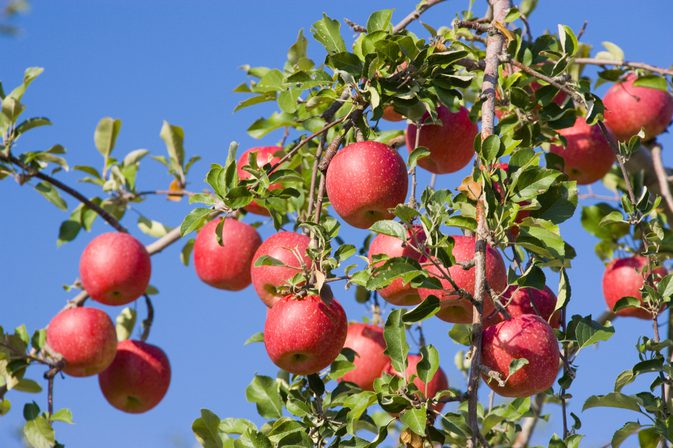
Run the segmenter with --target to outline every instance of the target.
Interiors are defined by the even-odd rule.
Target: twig
[[[554,87],[570,95],[572,98],[581,103],[583,103],[585,98],[575,90],[570,88],[566,84],[561,83],[554,79],[514,59],[510,59],[509,62],[513,65],[518,68],[522,71],[528,74],[544,81],[548,83]]]
[[[467,28],[472,29],[481,33],[488,32],[491,28],[490,24],[475,21],[465,20],[455,20],[453,24],[455,28]]]
[[[403,30],[413,22],[421,17],[420,16],[430,8],[446,0],[427,0],[419,5],[417,9],[409,14],[397,24],[393,28],[393,33],[397,33]]]
[[[586,20],[585,20],[577,35],[578,42],[580,40],[586,31],[588,25],[588,21]]]
[[[347,18],[343,19],[353,30],[354,31],[358,33],[363,33],[367,32],[367,28],[361,25],[360,25],[353,21]]]
[[[592,65],[599,65],[603,66],[605,65],[629,68],[642,69],[653,72],[673,76],[673,69],[668,69],[659,67],[644,63],[637,62],[621,61],[608,60],[596,58],[577,58],[572,61],[577,64]]]
[[[148,294],[144,294],[145,301],[147,309],[147,314],[146,318],[142,322],[142,332],[140,338],[140,340],[144,342],[148,339],[154,318],[154,308],[151,300]]]
[[[673,197],[667,177],[667,174],[662,159],[662,148],[660,144],[656,143],[651,148],[652,160],[660,191],[659,193],[664,199],[669,210],[673,212]]]

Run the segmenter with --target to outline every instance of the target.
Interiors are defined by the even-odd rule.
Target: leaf
[[[180,257],[181,261],[183,265],[188,266],[192,251],[193,251],[195,240],[194,238],[190,238],[185,244],[181,250]]]
[[[624,61],[625,56],[623,51],[620,47],[613,43],[608,41],[603,41],[602,44],[608,51],[612,59],[616,61]]]
[[[96,147],[106,160],[108,159],[115,145],[121,126],[121,120],[109,117],[105,117],[99,121],[94,133],[94,142]]]
[[[571,324],[574,324],[575,332],[575,336],[581,349],[594,344],[600,341],[607,341],[614,335],[615,331],[610,322],[607,322],[604,327],[597,322],[588,317],[573,316]]]
[[[405,313],[402,319],[406,323],[412,323],[422,321],[435,315],[440,309],[440,301],[435,295],[430,295],[421,303],[411,310]]]
[[[436,348],[432,345],[422,346],[420,351],[423,358],[417,363],[417,376],[427,385],[434,377],[439,367],[439,354]]]
[[[23,410],[23,415],[25,420],[28,421],[32,420],[38,417],[40,413],[40,409],[36,402],[33,401],[33,402],[25,404]]]
[[[391,26],[391,22],[393,10],[392,9],[383,10],[377,11],[371,14],[367,22],[367,32],[371,34],[377,31],[389,31]]]
[[[402,319],[404,310],[397,309],[391,312],[384,326],[384,338],[386,342],[386,347],[385,354],[390,357],[392,366],[398,373],[405,374],[407,363],[407,357],[409,348],[407,343],[405,326]]]
[[[184,174],[183,170],[184,160],[184,149],[183,145],[184,137],[184,131],[181,127],[169,124],[167,121],[164,121],[160,132],[160,136],[165,143],[169,157],[169,167],[171,172],[184,180]]]
[[[641,76],[636,79],[633,84],[635,86],[651,88],[663,91],[668,93],[668,87],[666,79],[662,77],[653,75],[647,76]]]
[[[501,153],[500,152],[501,148],[503,148],[499,135],[494,134],[489,136],[481,143],[481,147],[480,154],[483,160],[487,163],[491,163],[495,162]]]
[[[252,422],[246,419],[240,418],[225,418],[220,421],[219,430],[226,434],[245,434],[249,430],[256,430],[257,428]]]
[[[252,343],[257,343],[264,342],[264,333],[262,332],[257,332],[248,338],[244,343],[244,345],[248,345]]]
[[[136,164],[140,162],[149,152],[147,149],[138,149],[128,153],[124,158],[122,162],[124,166],[128,166]]]
[[[157,221],[149,219],[141,215],[138,219],[138,228],[145,234],[151,236],[155,238],[160,238],[164,236],[174,228],[165,225]]]
[[[582,409],[583,411],[595,407],[607,407],[627,409],[639,412],[641,411],[640,405],[642,404],[642,400],[635,396],[626,395],[619,392],[613,392],[605,395],[594,395],[589,397],[585,402]]]
[[[510,377],[516,373],[519,370],[525,366],[529,364],[529,363],[528,359],[524,358],[515,358],[510,362],[509,367],[508,377]]]
[[[555,307],[554,312],[563,308],[567,304],[571,297],[572,292],[570,283],[567,272],[565,268],[561,268],[560,272],[558,293],[557,297],[557,301]]]
[[[130,338],[136,323],[137,317],[137,313],[135,309],[130,307],[125,307],[116,318],[116,332],[118,341],[122,341]]]
[[[59,208],[63,210],[67,210],[67,204],[63,198],[60,195],[57,189],[50,184],[46,182],[41,182],[34,186],[35,190],[37,191],[50,202]]]
[[[313,24],[311,31],[315,39],[323,45],[329,53],[338,53],[347,52],[346,47],[340,32],[340,25],[339,21],[330,18],[325,14],[323,14],[323,18]]]
[[[211,209],[201,208],[196,208],[191,211],[184,219],[181,225],[180,229],[181,237],[196,230],[203,226],[211,213]]]
[[[410,153],[408,161],[408,169],[412,169],[416,167],[418,160],[426,157],[430,155],[430,151],[428,148],[421,146],[417,147]]]
[[[63,422],[69,424],[73,424],[73,420],[72,413],[69,409],[64,408],[57,411],[52,414],[51,419],[51,421],[58,421]]]
[[[565,25],[558,24],[558,28],[559,38],[563,51],[569,56],[573,56],[576,52],[578,48],[578,41],[572,29]]]
[[[407,426],[416,434],[420,436],[426,436],[427,412],[425,408],[413,408],[407,410],[402,414],[400,418],[401,422]]]
[[[14,132],[16,136],[18,136],[32,129],[37,127],[51,125],[51,121],[45,117],[34,117],[26,120],[17,125]]]
[[[33,380],[25,378],[23,378],[14,386],[14,390],[29,393],[39,393],[43,390],[40,384]]]
[[[278,389],[278,385],[275,379],[265,376],[255,375],[254,379],[246,389],[246,399],[256,404],[259,415],[265,418],[280,418],[282,415],[282,407],[281,398]]]
[[[287,264],[282,261],[268,255],[262,255],[256,259],[255,258],[254,267],[265,266],[287,266],[285,265]]]
[[[201,409],[201,417],[196,419],[192,425],[192,430],[201,446],[205,448],[224,448],[224,441],[219,431],[220,419],[216,414],[206,409]]]
[[[34,448],[51,448],[55,446],[55,433],[49,421],[43,416],[38,416],[38,417],[26,423],[23,429],[23,434],[28,444]]]
[[[407,231],[403,224],[392,220],[381,220],[374,223],[370,228],[370,230],[379,234],[382,234],[394,237],[404,242],[407,238]]]

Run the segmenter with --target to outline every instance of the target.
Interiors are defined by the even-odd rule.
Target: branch
[[[139,339],[144,342],[148,339],[151,328],[154,318],[154,308],[151,300],[148,294],[144,294],[147,310],[147,314],[146,318],[142,322],[142,333]]]
[[[5,159],[24,170],[30,177],[35,177],[43,180],[49,183],[55,187],[75,198],[87,207],[95,212],[103,219],[118,231],[126,233],[128,232],[126,228],[120,224],[120,222],[100,206],[94,203],[79,192],[71,187],[52,177],[27,165],[18,158],[10,154]]]
[[[673,76],[673,69],[668,69],[659,67],[644,63],[637,62],[619,61],[607,60],[596,58],[577,58],[572,61],[577,64],[590,65],[598,65],[603,66],[607,65],[627,68],[642,69],[661,74]]]
[[[542,73],[514,59],[510,59],[509,62],[513,65],[518,68],[522,71],[528,74],[544,81],[556,88],[570,95],[574,99],[579,102],[584,103],[584,98],[575,90],[570,88],[563,83],[561,83],[554,79],[545,75]]]
[[[409,14],[397,24],[393,28],[393,33],[397,33],[405,29],[409,25],[416,20],[420,18],[420,16],[430,8],[446,0],[427,0],[419,5],[417,9]]]
[[[659,186],[659,193],[664,199],[669,211],[673,211],[673,197],[667,177],[666,169],[663,164],[662,155],[662,148],[660,144],[656,143],[651,147],[651,153],[654,170]]]

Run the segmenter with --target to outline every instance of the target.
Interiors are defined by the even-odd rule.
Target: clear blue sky
[[[238,140],[244,149],[255,144],[273,144],[281,137],[277,133],[255,143],[244,133],[248,125],[268,109],[249,109],[234,115],[233,107],[241,98],[230,91],[245,78],[239,68],[242,64],[280,66],[300,27],[307,30],[323,11],[338,19],[347,17],[363,24],[372,9],[395,6],[397,20],[412,9],[416,1],[368,2],[345,0],[338,2],[291,1],[227,2],[143,1],[99,0],[95,2],[35,0],[32,11],[17,21],[24,31],[17,39],[0,38],[0,79],[7,88],[18,83],[26,66],[45,66],[45,73],[34,83],[26,97],[27,114],[52,118],[54,126],[35,131],[18,145],[16,151],[43,149],[57,142],[67,147],[70,164],[101,164],[91,138],[98,119],[108,115],[124,120],[116,150],[117,154],[144,147],[159,155],[165,149],[158,135],[163,119],[185,127],[187,152],[204,157],[193,170],[191,189],[203,189],[202,177],[211,162],[224,162],[229,141]],[[143,415],[126,415],[109,406],[100,393],[96,378],[57,380],[55,391],[55,408],[68,407],[73,411],[76,425],[57,424],[58,439],[70,447],[189,447],[195,444],[190,425],[203,406],[223,417],[234,416],[256,419],[254,406],[245,401],[244,389],[255,373],[276,374],[261,344],[243,347],[244,339],[263,328],[265,309],[251,288],[235,295],[210,288],[199,282],[192,268],[180,265],[177,245],[153,258],[152,282],[162,293],[155,299],[156,319],[150,340],[169,353],[174,376],[168,395],[158,407]],[[58,224],[67,217],[29,188],[5,181],[0,184],[0,301],[0,324],[8,329],[25,322],[30,330],[43,327],[71,296],[60,287],[76,279],[79,254],[90,239],[108,229],[99,221],[91,234],[81,235],[75,242],[56,249]],[[669,26],[673,8],[670,0],[651,0],[637,4],[630,0],[543,1],[531,19],[535,34],[564,22],[577,31],[585,19],[590,22],[584,39],[596,45],[607,39],[621,46],[629,59],[667,66],[673,61],[673,27]],[[651,329],[645,321],[616,321],[617,334],[611,341],[579,355],[579,377],[572,388],[571,410],[583,417],[586,446],[602,446],[610,440],[613,431],[631,416],[627,412],[595,410],[580,413],[586,395],[610,392],[615,375],[635,362],[633,347],[639,334],[651,335]],[[577,218],[563,228],[564,234],[579,251],[571,275],[574,293],[569,312],[598,315],[604,308],[601,287],[602,263],[593,253],[594,239],[582,231]],[[427,336],[440,350],[443,366],[454,386],[465,387],[451,360],[457,347],[447,336],[448,324],[434,319],[427,324]],[[9,415],[0,419],[0,446],[12,448],[21,446],[15,434],[20,429],[22,404],[30,397],[45,405],[45,393],[35,397],[9,392],[14,407]],[[156,198],[137,206],[144,214],[177,226],[190,207]],[[140,189],[163,188],[171,181],[158,165],[148,160],[141,165]],[[423,18],[434,25],[450,22],[457,10],[467,6],[467,0],[452,0]],[[561,432],[559,408],[550,404],[551,420],[539,428],[537,442],[546,443],[551,432]],[[345,307],[350,319],[360,319],[367,311],[353,301],[352,292],[336,288],[335,293]],[[455,187],[465,172],[441,177],[439,186]],[[364,232],[348,229],[344,235],[354,243],[361,242]],[[673,139],[668,134],[661,139],[665,147],[673,147]],[[30,378],[41,379],[40,367],[31,369]],[[261,231],[265,237],[272,231],[268,224]],[[133,211],[126,224],[133,228]],[[113,317],[120,310],[106,308]],[[151,240],[136,231],[145,243]],[[311,43],[314,56],[318,44]]]

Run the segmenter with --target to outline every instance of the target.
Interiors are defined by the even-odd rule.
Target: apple
[[[262,243],[261,237],[253,227],[234,218],[225,218],[222,230],[222,247],[218,244],[216,232],[217,225],[223,220],[219,218],[209,222],[199,231],[194,244],[194,262],[197,275],[205,283],[216,288],[232,291],[242,290],[251,284],[250,271],[254,254]]]
[[[340,380],[354,383],[364,390],[373,390],[373,384],[375,380],[381,376],[390,361],[388,356],[384,354],[386,346],[382,328],[378,326],[361,323],[349,323],[344,348],[349,348],[356,352],[354,362],[355,368],[344,375]]]
[[[242,168],[249,166],[250,153],[256,153],[256,165],[260,168],[267,164],[275,165],[281,160],[280,152],[284,151],[282,147],[274,146],[265,146],[263,147],[254,147],[247,150],[241,155],[237,162],[237,173],[239,180],[244,180],[252,178],[252,174]],[[243,208],[250,213],[266,216],[270,216],[268,210],[254,201]],[[279,183],[274,183],[269,186],[269,190],[273,190],[283,188]]]
[[[495,380],[490,379],[485,373],[481,373],[488,386],[498,394],[507,397],[527,397],[544,391],[551,387],[558,373],[560,356],[557,340],[551,327],[547,322],[537,315],[524,314],[502,322],[484,329],[482,343],[482,364],[489,369],[500,374],[502,379],[506,379],[505,386],[500,386]],[[525,358],[529,363],[522,367],[508,378],[510,363],[515,359]]]
[[[458,171],[468,165],[475,153],[474,146],[474,140],[478,132],[478,126],[469,118],[469,112],[465,107],[461,107],[456,113],[452,112],[446,107],[440,105],[437,110],[438,119],[442,122],[442,125],[434,124],[422,124],[420,131],[418,145],[428,148],[431,153],[427,156],[418,160],[418,165],[432,173],[439,174],[452,173]],[[411,151],[416,147],[416,124],[410,123],[406,131],[406,147]],[[425,113],[422,123],[429,119],[429,114]]]
[[[110,232],[98,236],[88,244],[81,256],[79,268],[81,280],[83,287],[91,298],[101,303],[114,306],[127,304],[135,300],[143,294],[149,284],[151,273],[151,263],[149,254],[143,245],[136,239],[129,234],[118,232]]]
[[[80,377],[95,375],[106,369],[113,361],[117,348],[117,338],[115,328],[109,316],[104,312],[95,308],[79,307],[64,310],[58,313],[50,322],[46,331],[46,342],[51,353],[61,354],[64,363],[63,372],[71,376]]]
[[[143,413],[155,407],[164,397],[169,387],[171,375],[170,363],[165,353],[159,347],[137,340],[125,340],[119,342],[114,360],[108,368],[99,374],[99,385],[104,396],[113,407],[128,413]]]
[[[578,117],[572,127],[557,131],[568,141],[566,147],[552,145],[550,151],[564,159],[564,171],[570,180],[574,180],[581,185],[590,184],[602,178],[607,174],[615,161],[615,154],[608,139],[597,125],[592,126],[588,125],[583,117]]]
[[[541,290],[531,287],[519,287],[515,285],[510,285],[501,296],[500,301],[505,306],[511,317],[516,317],[527,314],[536,315],[540,316],[554,328],[558,329],[560,325],[561,314],[559,310],[555,312],[557,297],[550,288],[546,286]],[[485,320],[484,325],[488,326],[496,324],[503,320],[501,315],[498,313]]]
[[[264,330],[264,341],[267,352],[272,362],[280,368],[296,375],[309,375],[318,372],[331,364],[343,348],[346,339],[348,327],[346,315],[341,305],[330,294],[324,299],[317,295],[310,295],[303,297],[289,295],[276,302],[272,308],[268,309]]]
[[[439,278],[443,289],[419,288],[419,297],[424,300],[431,295],[437,296],[441,302],[441,308],[437,315],[442,320],[455,323],[472,323],[473,306],[467,298],[460,297],[447,279],[440,274],[446,270],[457,286],[474,296],[475,291],[475,267],[465,269],[457,263],[440,271],[434,264],[425,263],[429,275]],[[486,256],[486,274],[488,285],[497,295],[507,288],[507,277],[505,264],[499,251],[487,245]],[[457,235],[452,237],[455,245],[451,251],[456,263],[468,262],[474,259],[476,241],[474,237]],[[494,310],[494,305],[491,299],[485,294],[483,298],[483,316],[489,316]],[[442,261],[436,260],[440,265]]]
[[[405,201],[408,187],[407,169],[404,160],[394,149],[382,143],[370,141],[352,143],[342,148],[330,162],[326,175],[326,187],[327,195],[336,213],[349,224],[358,228],[368,228],[377,221],[392,218],[393,214],[388,210]]]
[[[631,73],[623,80],[613,85],[606,94],[603,101],[606,110],[604,114],[606,126],[612,131],[619,140],[627,140],[638,133],[642,127],[644,131],[644,140],[650,140],[665,131],[673,117],[673,98],[668,92],[653,88],[641,86],[634,86],[634,82],[638,79],[637,75]]]
[[[607,266],[603,276],[603,290],[606,303],[609,309],[612,310],[618,301],[624,297],[634,297],[642,302],[642,295],[640,291],[644,284],[644,278],[648,269],[648,261],[647,257],[641,256],[633,256],[626,258],[620,258],[612,260]],[[622,308],[616,314],[620,316],[628,316],[651,320],[653,317],[650,311],[637,308]],[[652,275],[648,276],[655,283],[661,278],[667,275],[666,268],[658,267],[652,271]]]
[[[372,241],[369,248],[368,257],[371,263],[375,255],[384,254],[390,257],[406,257],[418,261],[422,259],[421,254],[409,246],[415,244],[415,242],[421,243],[425,241],[426,237],[422,227],[416,224],[412,229],[407,231],[408,239],[404,242],[398,238],[382,234],[378,234]],[[389,285],[377,291],[383,299],[394,305],[401,306],[407,306],[419,304],[421,299],[416,288],[414,288],[409,284],[405,284],[401,278],[397,278]],[[379,262],[380,265],[385,262]]]
[[[421,354],[409,354],[407,360],[407,367],[405,371],[405,376],[408,381],[413,377],[413,383],[420,392],[422,397],[427,398],[433,398],[439,392],[448,389],[449,385],[447,377],[441,366],[437,371],[431,380],[427,384],[427,390],[426,385],[417,375],[417,365],[422,359]],[[394,370],[390,363],[385,372],[391,375],[402,376]],[[433,407],[434,411],[441,412],[445,405],[443,402],[438,402]]]
[[[302,265],[309,269],[312,265],[312,261],[307,252],[311,239],[305,235],[293,232],[280,232],[273,235],[261,244],[253,256],[254,261],[262,256],[266,255],[283,262],[284,266],[265,265],[256,267],[252,261],[251,274],[252,283],[258,295],[267,306],[271,307],[284,296],[275,290],[279,287],[285,285],[291,278],[302,271]]]

